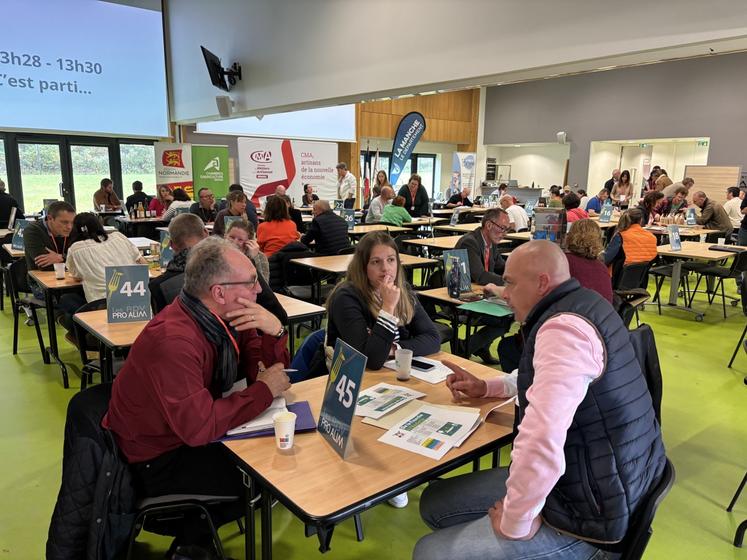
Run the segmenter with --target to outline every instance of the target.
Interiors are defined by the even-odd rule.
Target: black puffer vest
[[[518,371],[519,426],[529,403],[526,394],[534,379],[533,358],[537,333],[545,321],[564,312],[581,317],[594,326],[604,343],[606,366],[601,377],[591,384],[585,397],[576,411],[564,447],[566,470],[547,498],[542,514],[544,521],[553,528],[591,542],[610,543],[618,542],[625,536],[632,513],[660,477],[665,463],[665,452],[658,423],[655,418],[651,397],[630,340],[629,332],[608,302],[595,292],[581,287],[576,279],[570,279],[553,290],[532,309],[523,327],[525,345]],[[579,363],[583,363],[584,357],[579,355]]]

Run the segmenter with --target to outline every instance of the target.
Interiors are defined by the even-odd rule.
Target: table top
[[[417,295],[456,305],[461,305],[468,302],[452,298],[448,295],[448,291],[447,287],[442,287],[425,290],[416,291]],[[471,285],[471,291],[482,294],[484,293],[484,286],[473,283]]]
[[[691,241],[681,241],[682,249],[679,251],[673,251],[670,244],[657,246],[657,251],[659,255],[698,259],[710,261],[715,261],[725,259],[734,255],[737,251],[715,251],[708,248],[714,244],[708,243],[702,243]]]
[[[24,250],[17,250],[12,248],[12,244],[8,243],[2,245],[3,249],[13,258],[22,258],[26,255]]]
[[[131,346],[150,321],[141,321],[122,323],[111,323],[107,322],[107,309],[79,313],[74,314],[74,321],[78,323],[90,333],[110,348],[122,348]]]
[[[311,257],[291,259],[291,262],[326,272],[339,273],[345,273],[354,255],[349,254],[347,255],[340,255]],[[399,254],[400,260],[403,267],[422,267],[431,265],[435,265],[438,261],[431,259],[414,256],[406,254]]]
[[[524,241],[531,241],[531,232],[527,231],[522,232],[514,233],[507,233],[503,236],[505,240]]]
[[[326,313],[326,308],[324,307],[307,302],[278,293],[275,293],[276,297],[286,312],[290,320],[305,316]]]
[[[460,212],[464,212],[481,213],[486,212],[490,208],[479,206],[473,206],[471,207],[458,207],[461,208]],[[453,214],[456,208],[444,208],[440,209],[436,209],[432,210],[433,216],[440,216],[449,215]]]
[[[4,237],[13,233],[14,233],[14,230],[8,229],[0,229],[0,237]]]
[[[434,226],[434,229],[441,231],[454,232],[462,233],[474,231],[480,227],[481,227],[481,223],[477,222],[475,223],[468,223],[452,225],[440,225]]]
[[[204,224],[207,231],[212,232],[214,227],[214,223],[213,222],[209,222],[209,223]],[[155,228],[158,231],[163,231],[168,232],[168,226],[159,226]]]
[[[444,222],[449,220],[446,218],[441,218],[433,217],[435,218],[422,217],[417,218],[412,218],[411,222],[403,223],[401,227],[417,227],[425,225],[431,225]]]
[[[139,218],[133,219],[128,216],[119,216],[114,219],[122,222],[129,223],[167,223],[167,220],[162,219],[162,217]]]
[[[376,441],[384,433],[382,429],[362,423],[361,417],[354,417],[351,433],[352,448],[346,460],[342,460],[318,432],[300,433],[295,436],[294,448],[289,452],[277,452],[274,437],[265,437],[225,442],[226,446],[255,473],[274,488],[273,493],[286,498],[311,517],[327,517],[381,494],[403,483],[422,476],[502,438],[511,437],[514,414],[513,406],[507,406],[498,410],[459,447],[452,449],[438,461]],[[383,382],[400,385],[426,393],[422,401],[434,404],[453,404],[451,394],[443,383],[434,385],[412,378],[406,382],[397,381],[394,371],[383,369],[377,372],[366,370],[361,389]],[[285,394],[288,402],[308,400],[314,417],[318,420],[327,380],[326,376],[295,384]],[[483,379],[495,377],[499,372],[486,366],[442,352],[428,357],[439,360],[449,359]],[[472,399],[461,403],[467,406],[478,407],[484,412],[496,404],[497,399]]]
[[[459,235],[454,235],[450,236],[444,236],[431,238],[413,239],[404,240],[403,243],[436,249],[446,250],[455,248],[457,243],[463,236]]]
[[[375,231],[385,231],[398,233],[405,232],[409,231],[408,228],[402,227],[392,226],[381,224],[370,224],[366,225],[356,225],[353,229],[348,231],[348,235],[363,235],[370,232]]]
[[[130,237],[129,240],[136,247],[140,250],[149,249],[152,243],[158,244],[158,241],[155,241],[148,238],[142,237]]]
[[[31,270],[27,273],[37,281],[42,288],[52,290],[70,288],[82,285],[82,281],[72,276],[66,271],[65,278],[60,280],[56,279],[54,271]],[[149,268],[149,277],[154,279],[163,273],[163,269],[155,269]]]

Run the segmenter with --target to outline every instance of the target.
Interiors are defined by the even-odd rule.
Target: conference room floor
[[[729,306],[729,318],[723,321],[718,301],[710,309],[701,295],[694,304],[707,310],[704,322],[696,323],[689,314],[667,309],[661,317],[650,307],[640,317],[654,327],[664,374],[663,431],[667,452],[677,471],[675,486],[660,508],[654,524],[654,533],[645,557],[649,559],[710,558],[747,559],[747,548],[739,551],[730,544],[737,524],[747,516],[747,491],[729,515],[724,510],[747,468],[747,388],[742,381],[747,372],[747,354],[740,350],[732,370],[725,368],[745,320],[740,310]],[[18,356],[12,356],[12,316],[9,305],[0,314],[0,328],[5,334],[0,341],[0,357],[4,366],[0,381],[0,457],[0,494],[4,506],[0,511],[0,558],[42,558],[49,520],[59,487],[65,414],[68,401],[77,389],[79,380],[71,370],[71,389],[62,388],[57,365],[43,365],[33,329],[22,325]],[[384,504],[362,514],[366,540],[356,543],[352,519],[336,528],[330,551],[323,556],[329,560],[375,558],[410,559],[415,540],[429,531],[418,516],[419,491],[411,492],[409,507],[399,510]],[[276,558],[320,558],[317,539],[304,537],[302,524],[280,505],[273,509],[274,547]],[[144,533],[135,557],[161,559],[171,539]],[[243,537],[231,523],[221,531],[227,555],[243,559]],[[79,364],[77,351],[61,340],[61,357],[68,363]],[[331,481],[331,491],[345,481]]]

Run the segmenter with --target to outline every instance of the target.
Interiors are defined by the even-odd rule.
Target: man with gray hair
[[[338,177],[337,188],[338,198],[344,200],[344,208],[354,208],[357,188],[357,182],[353,174],[349,172],[345,163],[341,162],[336,165],[336,169]]]
[[[385,186],[381,188],[381,193],[371,201],[366,218],[366,223],[378,223],[381,219],[385,206],[389,204],[394,199],[395,195],[394,190],[389,186]]]
[[[9,224],[10,216],[12,208],[17,208],[15,218],[18,219],[24,219],[24,214],[20,209],[16,200],[10,195],[6,193],[6,183],[0,178],[0,228],[7,228]]]
[[[301,243],[311,247],[311,242],[314,241],[313,249],[318,255],[336,255],[339,251],[350,247],[347,224],[346,220],[332,211],[328,201],[318,200],[313,205],[313,213],[314,217],[306,232],[301,239]]]
[[[525,231],[528,229],[529,219],[527,212],[520,206],[514,203],[514,198],[510,195],[503,195],[499,200],[500,205],[508,214],[510,221],[510,228],[516,232]]]
[[[671,184],[663,189],[661,192],[667,197],[672,197],[675,193],[678,188],[685,188],[689,195],[690,190],[694,185],[695,180],[689,177],[685,177],[682,181]]]
[[[108,411],[101,425],[113,431],[119,447],[130,464],[142,498],[172,494],[198,494],[228,496],[243,496],[242,476],[224,446],[214,442],[230,429],[243,424],[265,411],[275,398],[291,386],[284,369],[289,362],[286,332],[278,319],[255,302],[260,289],[257,271],[249,259],[229,242],[213,237],[202,241],[192,248],[186,264],[184,289],[178,298],[151,321],[133,344],[124,366],[115,379]],[[210,542],[210,535],[205,533],[204,520],[186,518],[177,540],[179,544],[204,544]],[[244,506],[241,500],[211,508],[211,517],[217,526],[242,516]]]

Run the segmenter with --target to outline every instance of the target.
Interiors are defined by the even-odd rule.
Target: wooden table
[[[472,232],[481,227],[481,223],[463,223],[465,224],[447,225],[440,225],[434,226],[434,229],[440,231],[444,231],[452,233],[458,233],[460,234]]]
[[[14,233],[14,230],[8,229],[0,229],[0,237],[4,237],[6,236]]]
[[[458,207],[462,213],[484,213],[491,208],[479,206],[473,206],[471,207]],[[443,208],[441,209],[435,209],[431,211],[434,216],[451,216],[457,208]]]
[[[12,244],[8,243],[9,244],[3,244],[2,247],[6,252],[12,259],[17,259],[24,258],[25,254],[25,250],[18,250],[12,248]]]
[[[730,257],[734,255],[737,251],[715,251],[708,248],[713,244],[688,241],[681,241],[681,251],[673,251],[670,244],[657,246],[657,251],[660,256],[677,257],[672,266],[672,273],[668,306],[676,308],[694,313],[696,321],[702,321],[705,313],[694,310],[690,305],[683,306],[678,305],[677,301],[681,280],[681,275],[682,259],[697,260],[708,262],[713,262],[722,260]]]
[[[305,266],[311,269],[313,279],[312,292],[312,298],[316,303],[320,303],[321,299],[321,279],[322,274],[342,274],[346,272],[349,265],[353,257],[352,253],[347,255],[340,255],[311,257],[292,259],[288,262],[301,266]],[[400,261],[403,267],[409,271],[415,268],[422,268],[436,265],[439,262],[433,259],[414,256],[406,254],[399,254]]]
[[[466,303],[468,303],[459,299],[455,299],[449,296],[447,287],[441,287],[426,290],[422,290],[417,292],[418,297],[432,300],[437,304],[450,308],[452,316],[452,348],[458,347],[455,343],[459,340],[458,333],[460,324],[458,315],[460,311],[457,308]],[[469,352],[469,346],[471,335],[472,319],[481,313],[465,310],[461,310],[467,316],[464,346],[464,357],[469,358],[471,354]],[[473,283],[471,283],[471,291],[484,295],[484,286]]]
[[[129,240],[138,250],[143,251],[149,249],[151,245],[155,243],[158,244],[158,242],[146,237],[128,237]]]
[[[352,230],[348,230],[348,235],[352,237],[359,237],[374,231],[386,231],[390,233],[401,233],[411,231],[407,228],[382,224],[370,224],[366,225],[355,225]]]
[[[102,383],[113,381],[113,367],[115,351],[129,348],[148,324],[150,321],[141,321],[122,323],[108,323],[107,318],[107,310],[103,309],[74,314],[73,318],[76,323],[97,339],[103,348],[101,370]]]
[[[446,236],[427,238],[404,240],[403,243],[426,248],[433,251],[439,252],[446,250],[455,249],[458,242],[464,235],[452,235],[450,236]],[[504,240],[499,241],[498,245],[510,245],[512,241]]]
[[[409,222],[403,223],[401,227],[416,228],[422,226],[428,226],[443,222],[448,220],[445,218],[441,218],[417,217],[419,218],[414,218]]]
[[[132,235],[135,230],[136,226],[141,226],[154,227],[167,225],[169,221],[164,220],[160,217],[148,218],[142,218],[132,219],[128,216],[119,216],[115,218],[118,222],[124,223],[125,231],[128,236]]]
[[[271,502],[274,496],[306,524],[315,527],[322,553],[328,550],[335,525],[350,517],[478,458],[509,443],[513,437],[514,407],[507,406],[498,410],[458,448],[454,448],[438,461],[376,441],[385,431],[361,422],[361,417],[354,417],[351,432],[352,451],[345,460],[341,459],[317,431],[296,434],[293,449],[289,452],[278,452],[273,437],[228,441],[223,443],[235,456],[241,470],[260,486],[262,491],[261,540],[261,555],[264,560],[272,558]],[[394,371],[383,369],[379,371],[368,371],[363,375],[362,390],[381,382],[403,385],[427,394],[423,401],[435,404],[454,404],[450,393],[444,384],[433,385],[413,378],[406,382],[397,381]],[[315,419],[319,418],[327,377],[321,377],[295,384],[285,395],[288,402],[308,400]],[[488,379],[500,374],[494,369],[442,352],[429,357],[439,360],[448,359],[467,369],[479,378]],[[246,558],[254,558],[253,519],[246,518]],[[472,399],[463,403],[468,406],[479,407],[485,413],[497,399]]]
[[[506,233],[503,239],[508,240],[526,242],[531,241],[531,232],[527,231],[522,232],[514,233]]]
[[[326,308],[315,304],[304,301],[278,293],[275,293],[276,297],[288,316],[289,349],[291,358],[293,358],[295,351],[295,328],[296,324],[307,320],[321,319],[326,313]]]
[[[50,358],[54,360],[60,367],[63,379],[63,384],[65,388],[69,388],[69,380],[66,366],[59,356],[58,345],[56,331],[54,300],[53,296],[54,292],[62,292],[67,291],[82,290],[82,282],[66,273],[65,278],[61,280],[56,279],[54,271],[48,271],[32,270],[28,272],[29,276],[35,280],[44,293],[49,341],[49,346],[45,350],[44,363],[50,363]]]

